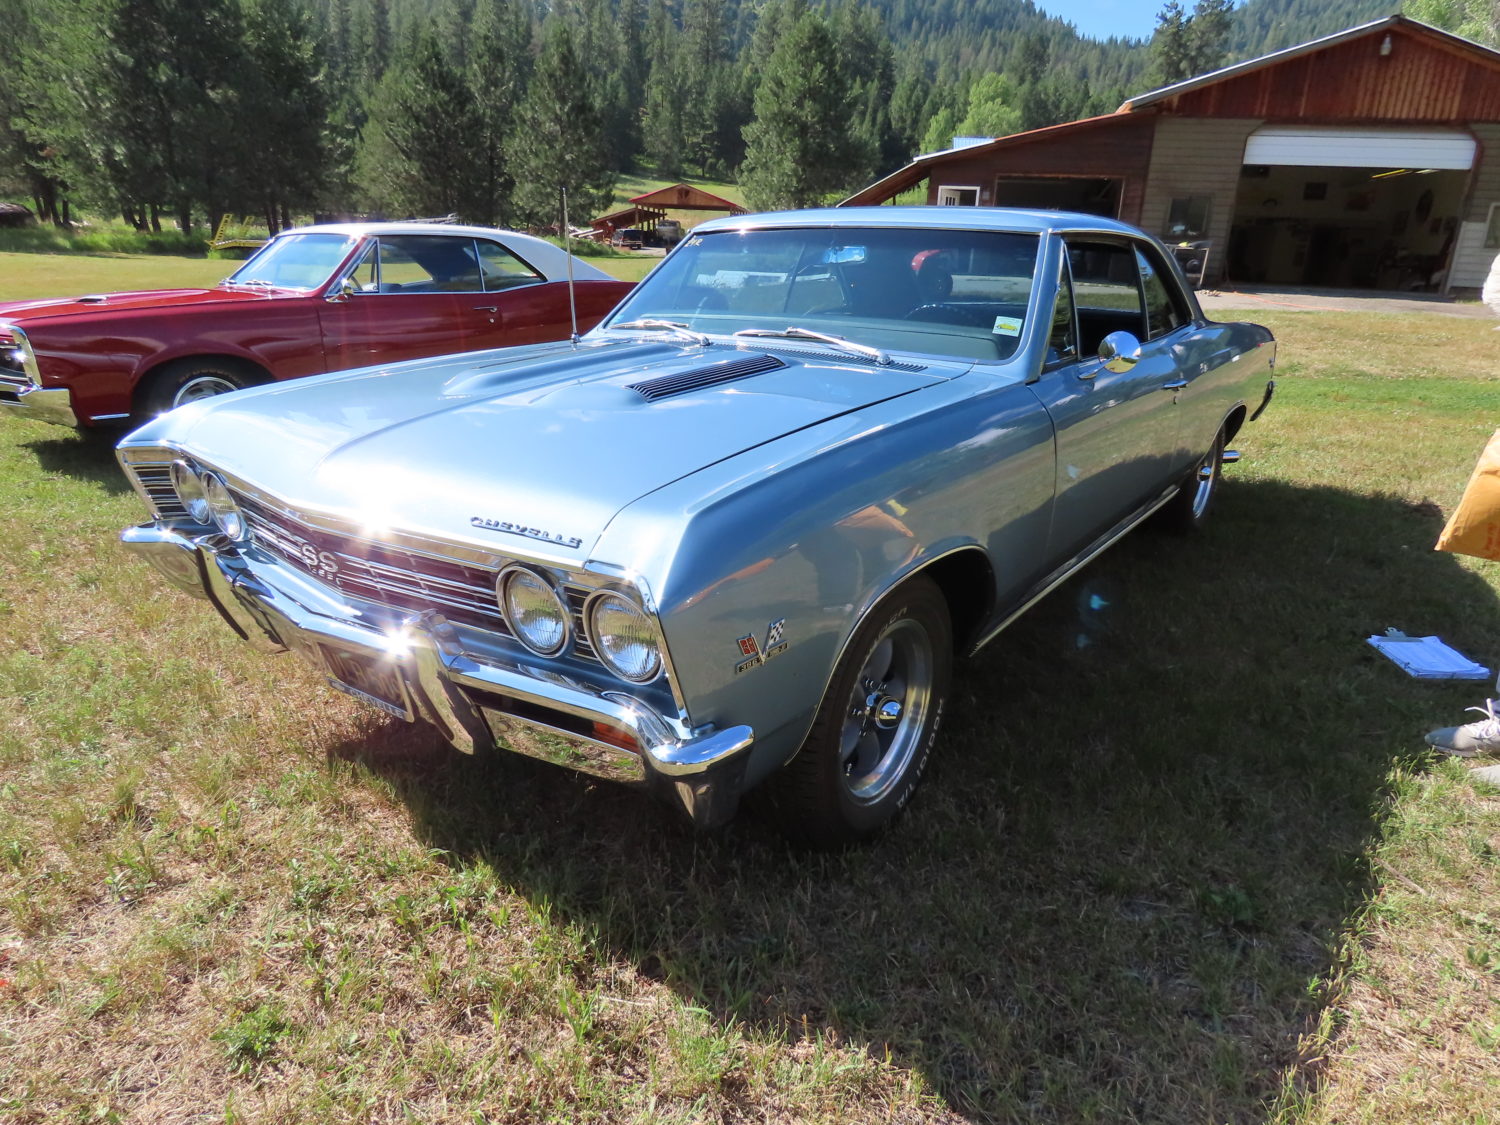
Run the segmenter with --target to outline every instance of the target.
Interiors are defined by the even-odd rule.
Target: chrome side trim
[[[1029,609],[1089,563],[1118,542],[1129,532],[1174,498],[1181,489],[1174,485],[1156,499],[1117,525],[1038,583],[1029,594],[1025,595],[1014,610],[1001,619],[995,627],[970,646],[967,655],[974,655]]]

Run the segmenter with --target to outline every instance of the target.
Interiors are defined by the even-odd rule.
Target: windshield
[[[344,260],[356,239],[350,236],[335,234],[290,234],[274,238],[252,257],[226,281],[230,284],[308,290],[317,288],[326,282],[334,271]]]
[[[696,332],[720,335],[748,329],[777,332],[791,328],[833,335],[876,349],[896,349],[973,360],[1003,361],[1016,351],[1027,313],[1039,242],[1037,235],[1006,232],[901,228],[731,230],[692,235],[629,295],[603,328],[643,321],[669,322]]]

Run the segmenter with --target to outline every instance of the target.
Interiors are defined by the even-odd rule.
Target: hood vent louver
[[[781,360],[768,355],[752,355],[718,362],[710,365],[629,384],[628,389],[636,392],[650,402],[780,369],[788,366]]]

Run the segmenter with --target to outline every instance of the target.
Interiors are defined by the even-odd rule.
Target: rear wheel
[[[882,600],[860,625],[845,652],[805,742],[792,761],[768,782],[767,798],[784,832],[795,841],[816,847],[836,847],[864,840],[884,828],[905,806],[925,770],[936,737],[952,674],[952,631],[946,600],[930,579],[916,577]]]
[[[1183,480],[1178,493],[1160,510],[1161,524],[1168,529],[1185,533],[1196,531],[1205,524],[1218,493],[1222,475],[1222,459],[1225,442],[1224,432],[1220,430],[1216,435],[1208,451]]]
[[[189,358],[169,363],[153,374],[148,385],[138,394],[137,418],[143,421],[188,403],[232,392],[260,381],[259,373],[245,365],[218,358]]]

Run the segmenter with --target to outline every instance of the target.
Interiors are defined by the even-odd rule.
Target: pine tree
[[[824,19],[808,11],[781,38],[770,57],[755,97],[755,119],[745,128],[746,156],[740,181],[751,205],[758,208],[804,207],[823,202],[836,193],[858,186],[870,177],[876,155],[868,140],[846,126],[857,109],[851,77],[839,64],[838,47]]]
[[[386,71],[369,102],[369,120],[362,140],[358,168],[366,198],[377,209],[400,213],[434,215],[455,213],[465,218],[483,217],[486,202],[481,173],[469,145],[482,126],[466,80],[449,62],[433,28],[420,32],[412,49]]]
[[[326,140],[329,111],[321,57],[312,18],[299,0],[245,0],[244,47],[239,57],[232,104],[235,123],[233,130],[234,157],[226,162],[234,180],[229,205],[235,210],[257,210],[265,215],[269,230],[274,234],[291,211],[313,207],[329,172]],[[210,229],[217,225],[217,213],[209,212]]]
[[[1405,15],[1491,46],[1500,46],[1500,6],[1492,0],[1406,0],[1402,7]]]
[[[581,221],[604,210],[612,199],[614,179],[602,119],[587,72],[578,56],[571,28],[555,17],[544,26],[544,40],[509,148],[517,185],[516,206],[522,219],[537,226],[552,225],[560,220],[560,190],[567,189],[570,221]]]
[[[475,110],[476,130],[468,145],[475,165],[474,221],[490,224],[510,225],[515,181],[509,166],[506,149],[530,72],[530,45],[532,30],[529,13],[513,0],[477,0],[465,79]]]
[[[1169,85],[1191,76],[1192,54],[1188,31],[1188,18],[1179,0],[1168,0],[1157,16],[1157,24],[1150,46],[1152,61],[1152,79],[1159,85]]]

